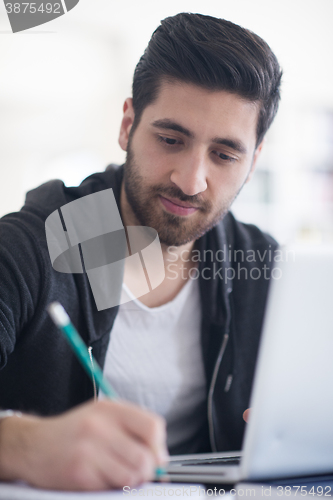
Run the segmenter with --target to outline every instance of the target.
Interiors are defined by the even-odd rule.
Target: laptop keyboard
[[[180,461],[181,465],[183,466],[198,465],[202,466],[203,465],[239,465],[241,457],[239,456],[235,456],[231,457],[216,458],[208,459],[204,459],[202,460],[198,459],[184,460]]]

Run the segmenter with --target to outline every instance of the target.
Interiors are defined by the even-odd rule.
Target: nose
[[[171,174],[170,179],[177,187],[181,189],[183,193],[189,196],[193,196],[205,191],[207,188],[207,168],[205,159],[203,154],[200,154],[196,152],[181,160],[179,162],[173,169]]]

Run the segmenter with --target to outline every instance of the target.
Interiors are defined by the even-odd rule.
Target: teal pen
[[[113,400],[118,399],[117,394],[105,378],[101,369],[93,356],[90,357],[87,347],[71,321],[67,313],[61,304],[57,302],[53,302],[47,308],[48,312],[56,326],[62,331],[83,367],[91,378],[94,378],[99,387],[107,397]],[[162,467],[158,467],[155,471],[156,478],[158,479],[166,475],[166,470]]]

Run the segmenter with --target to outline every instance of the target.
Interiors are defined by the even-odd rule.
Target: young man
[[[167,445],[171,453],[240,449],[245,425],[242,416],[248,405],[269,280],[275,241],[255,227],[237,222],[229,212],[232,202],[253,173],[266,133],[277,111],[281,73],[277,60],[267,44],[253,33],[227,21],[197,14],[181,14],[164,20],[155,32],[135,71],[132,97],[125,101],[119,143],[127,153],[126,164],[89,177],[77,188],[67,188],[59,181],[52,181],[29,193],[22,212],[4,217],[1,222],[0,266],[2,279],[0,299],[0,404],[2,408],[22,411],[23,415],[3,418],[0,424],[0,479],[21,478],[37,486],[64,489],[99,489],[137,484],[152,477],[155,467],[167,458],[164,418],[167,426]],[[161,243],[166,274],[162,284],[137,300],[130,294],[137,278],[136,271],[125,266],[123,291],[132,301],[130,305],[97,310],[86,274],[59,273],[52,268],[45,237],[45,221],[50,214],[72,201],[112,187],[124,226],[147,226],[156,230]],[[145,410],[131,404],[107,401],[87,402],[93,395],[93,386],[48,316],[45,307],[55,299],[61,302],[121,398],[143,406]]]

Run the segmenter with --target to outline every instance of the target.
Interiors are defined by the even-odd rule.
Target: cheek
[[[160,156],[156,155],[155,156],[151,150],[150,154],[144,155],[141,156],[140,161],[138,158],[137,164],[140,168],[140,172],[143,177],[148,180],[150,184],[154,184],[162,182],[166,183],[170,177],[171,173],[170,165],[170,161],[162,161]]]
[[[170,160],[168,161],[161,156],[161,152],[157,145],[151,143],[147,144],[143,141],[139,143],[133,144],[133,149],[135,161],[136,166],[139,168],[141,176],[145,178],[150,181],[150,183],[158,182],[166,178],[170,172]]]
[[[212,176],[210,184],[212,193],[215,193],[214,199],[224,199],[233,195],[238,192],[243,185],[248,175],[250,168],[249,166],[236,166],[234,165],[229,168],[221,169]]]

